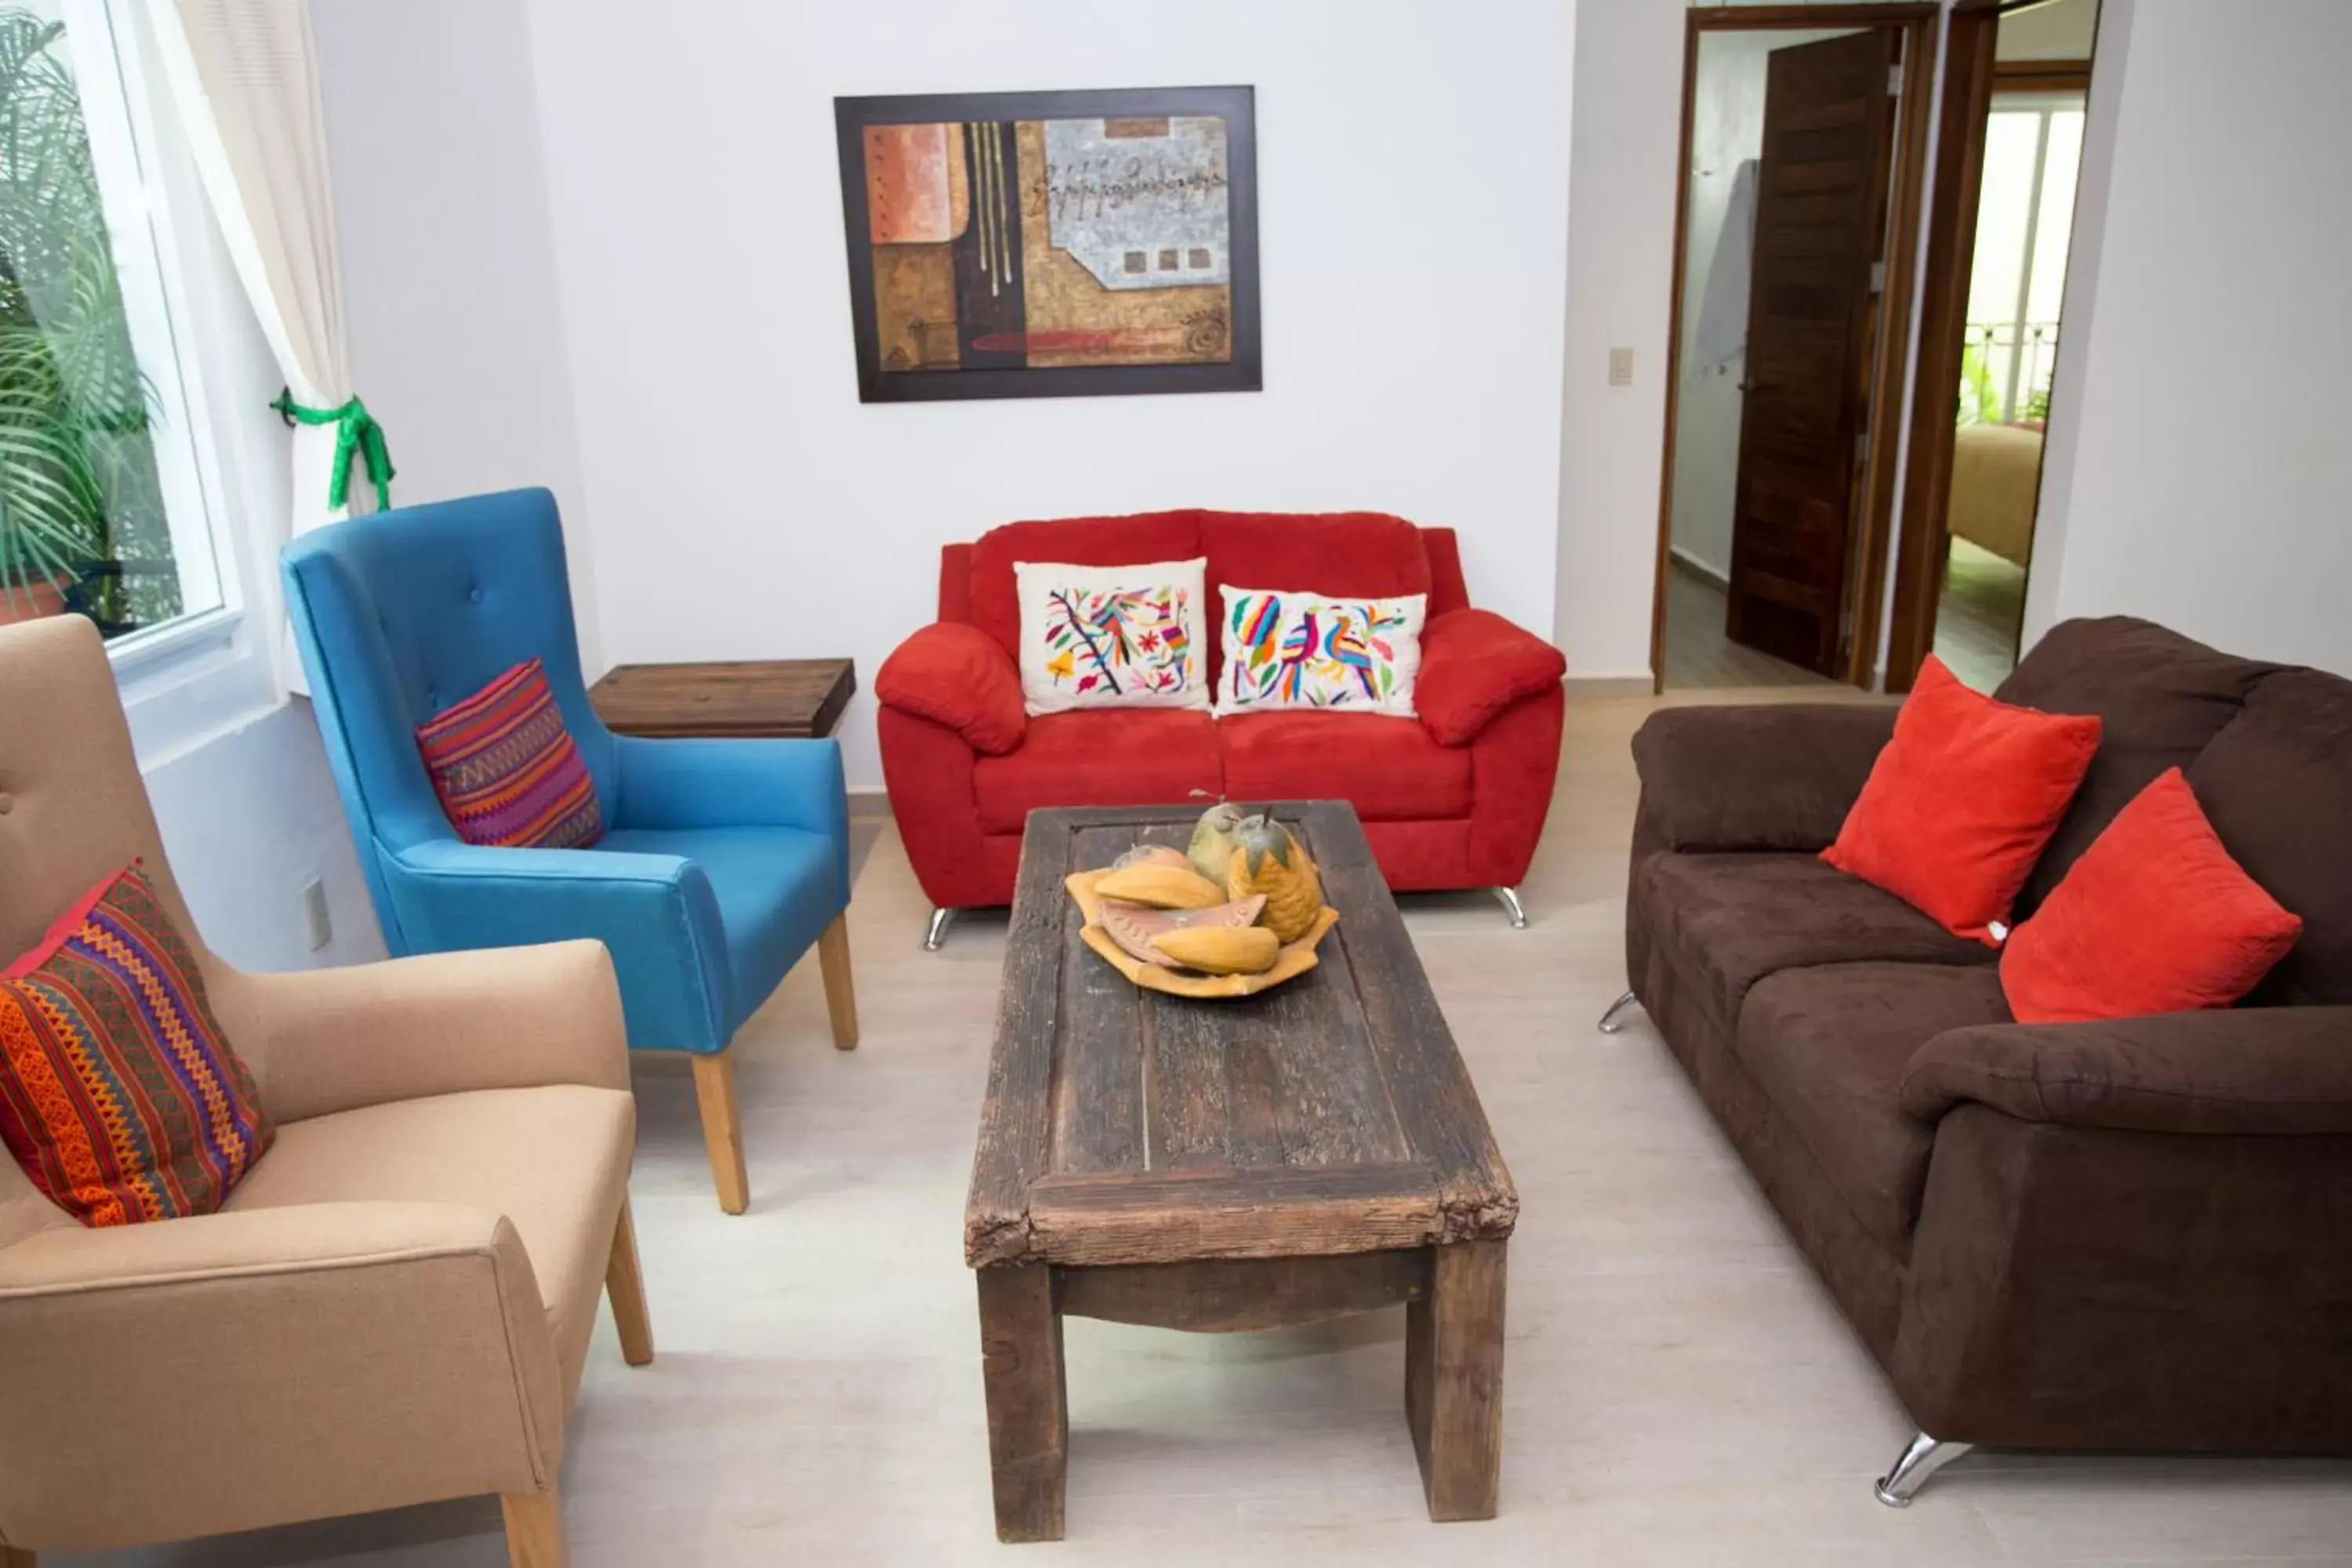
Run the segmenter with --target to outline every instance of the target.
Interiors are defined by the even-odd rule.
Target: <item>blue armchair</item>
[[[740,1214],[749,1202],[730,1043],[812,943],[818,948],[836,1047],[856,1046],[856,1009],[844,914],[849,897],[846,803],[839,749],[834,741],[655,740],[613,735],[592,710],[581,671],[558,510],[549,491],[531,489],[386,511],[310,532],[286,547],[282,565],[289,609],[325,745],[388,947],[397,955],[594,937],[607,945],[620,978],[630,1047],[692,1052],[698,1107],[722,1209]],[[520,661],[538,656],[595,786],[607,832],[589,849],[516,849],[467,845],[456,836],[435,794],[414,738],[415,726]]]

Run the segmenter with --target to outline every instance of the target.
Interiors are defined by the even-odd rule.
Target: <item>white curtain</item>
[[[343,315],[341,273],[320,86],[308,0],[165,0],[151,9],[161,60],[180,119],[234,262],[294,403],[317,411],[339,410],[353,398]],[[293,508],[289,517],[257,520],[256,556],[270,573],[286,540],[346,516],[350,504],[334,504],[338,442],[350,433],[331,423],[297,425],[290,434]],[[301,689],[299,662],[285,656],[281,633],[279,666],[290,688]],[[347,474],[350,498],[373,494],[362,474]]]

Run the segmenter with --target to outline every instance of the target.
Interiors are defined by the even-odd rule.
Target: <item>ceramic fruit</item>
[[[1193,832],[1189,849],[1189,860],[1193,868],[1220,887],[1226,885],[1233,851],[1233,833],[1245,815],[1242,808],[1230,803],[1220,803],[1204,812]]]
[[[1271,929],[1258,924],[1242,928],[1192,927],[1171,930],[1152,939],[1154,947],[1186,967],[1214,974],[1259,973],[1273,967],[1280,953],[1281,942]]]
[[[1299,939],[1316,923],[1323,905],[1319,876],[1310,858],[1286,827],[1263,813],[1245,817],[1233,832],[1234,850],[1228,875],[1227,891],[1234,900],[1264,893],[1267,901],[1261,920],[1284,944]]]
[[[1185,930],[1252,928],[1264,908],[1263,897],[1255,897],[1199,910],[1169,910],[1113,900],[1097,899],[1097,920],[1120,948],[1143,962],[1165,968],[1177,968],[1177,959],[1152,944],[1157,937]]]
[[[1207,909],[1228,901],[1228,893],[1187,866],[1166,865],[1150,860],[1117,867],[1104,874],[1095,886],[1097,896],[1162,909]],[[1245,897],[1257,889],[1248,889],[1230,897]]]
[[[1113,870],[1137,865],[1159,865],[1179,869],[1187,868],[1192,865],[1184,851],[1163,846],[1138,844],[1118,857],[1112,864]],[[1212,879],[1221,885],[1222,879]]]

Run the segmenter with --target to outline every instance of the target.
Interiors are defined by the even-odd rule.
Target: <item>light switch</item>
[[[1612,347],[1609,352],[1608,384],[1613,386],[1629,386],[1633,384],[1634,351],[1630,347]]]

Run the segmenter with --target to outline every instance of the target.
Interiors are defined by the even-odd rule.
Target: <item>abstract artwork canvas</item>
[[[1260,387],[1253,89],[1226,87],[1068,92],[841,98],[835,103],[861,401],[1249,390]]]

